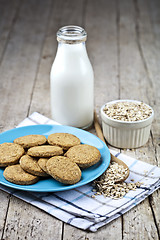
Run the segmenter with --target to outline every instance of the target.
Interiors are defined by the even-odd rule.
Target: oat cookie
[[[63,149],[60,147],[56,146],[44,145],[46,146],[42,146],[30,147],[32,148],[28,149],[27,154],[34,157],[50,157],[60,155],[64,154],[63,153]]]
[[[49,174],[46,167],[46,164],[49,158],[41,158],[38,160],[38,164],[41,169],[45,172]]]
[[[33,135],[28,135],[17,138],[14,141],[14,143],[16,143],[20,145],[24,148],[29,148],[31,147],[45,144],[47,140],[45,136],[36,134],[31,134]]]
[[[48,171],[51,176],[58,181],[65,184],[74,184],[80,181],[81,175],[81,171],[77,164],[73,162],[69,159],[67,157],[61,156],[56,156],[51,158],[47,161],[46,166]]]
[[[65,133],[54,133],[48,136],[48,143],[52,145],[56,145],[61,147],[65,150],[66,150],[73,146],[81,144],[80,143],[80,139],[74,135],[73,134]]]
[[[101,156],[100,151],[95,147],[90,145],[84,144],[80,144],[82,145],[78,145],[71,148],[65,153],[65,157],[66,156],[76,163],[77,163],[79,167],[84,168],[90,167],[91,166],[95,164],[100,160]]]
[[[0,167],[5,167],[9,165],[12,165],[17,164],[20,158],[24,153],[24,151],[23,147],[17,144],[13,143],[3,143],[1,144],[0,145]]]
[[[45,177],[49,175],[45,172],[39,167],[37,159],[34,158],[28,155],[25,155],[21,157],[20,160],[20,165],[24,171],[25,171],[36,176],[40,176]]]
[[[4,176],[7,181],[20,185],[28,185],[36,183],[39,179],[39,177],[32,175],[26,172],[21,168],[20,164],[16,164],[16,165],[6,167],[3,173]]]

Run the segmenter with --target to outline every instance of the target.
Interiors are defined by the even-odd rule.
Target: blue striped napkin
[[[135,206],[142,201],[160,187],[160,168],[135,159],[114,151],[110,151],[115,155],[116,155],[129,166],[130,171],[130,175],[126,182],[131,182],[131,179],[134,179],[134,182],[143,182],[143,184],[134,191],[130,191],[121,199],[116,200],[106,197],[99,195],[92,199],[93,192],[92,191],[93,188],[91,183],[77,188],[75,189],[61,192],[45,193],[29,192],[12,189],[7,187],[0,184],[0,189],[5,191],[37,207],[45,211],[51,215],[71,225],[81,229],[88,230],[94,232],[99,228],[117,218]],[[36,112],[35,112],[20,123],[17,127],[40,124],[57,124],[57,123]]]

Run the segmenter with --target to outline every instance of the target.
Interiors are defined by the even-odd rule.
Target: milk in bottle
[[[81,128],[87,128],[92,124],[93,120],[94,98],[94,76],[92,67],[89,59],[87,53],[85,43],[87,35],[84,29],[80,27],[76,26],[67,26],[61,28],[57,33],[58,47],[56,56],[51,69],[50,80],[51,108],[52,118],[56,121],[62,124],[76,127]]]

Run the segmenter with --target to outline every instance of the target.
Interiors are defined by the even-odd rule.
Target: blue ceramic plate
[[[82,170],[82,175],[81,180],[77,183],[73,185],[66,185],[59,182],[53,179],[54,178],[43,179],[36,183],[32,185],[28,185],[26,186],[22,185],[18,185],[8,182],[3,176],[4,168],[0,168],[0,183],[6,186],[16,189],[28,191],[43,192],[51,192],[62,191],[72,189],[86,184],[92,181],[101,175],[107,168],[110,162],[110,153],[107,147],[99,138],[92,134],[86,131],[72,127],[57,125],[32,125],[34,126],[29,126],[17,128],[4,132],[0,134],[0,144],[6,142],[13,142],[14,139],[21,136],[32,134],[40,134],[45,135],[47,138],[51,133],[62,132],[70,133],[75,135],[80,139],[82,144],[88,144],[94,146],[100,150],[101,156],[101,160],[96,164],[86,169]]]

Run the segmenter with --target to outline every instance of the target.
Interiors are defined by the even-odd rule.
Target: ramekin
[[[147,118],[143,120],[129,122],[125,121],[116,120],[111,118],[106,115],[103,109],[105,108],[106,104],[113,104],[117,102],[130,102],[141,103],[141,101],[131,100],[126,99],[122,100],[117,100],[109,102],[105,104],[101,107],[101,111],[102,125],[103,134],[107,142],[111,145],[118,148],[137,148],[142,146],[148,141],[150,133],[151,125],[154,117],[154,113],[153,108],[148,105],[144,103],[146,105],[152,109],[152,115]]]

